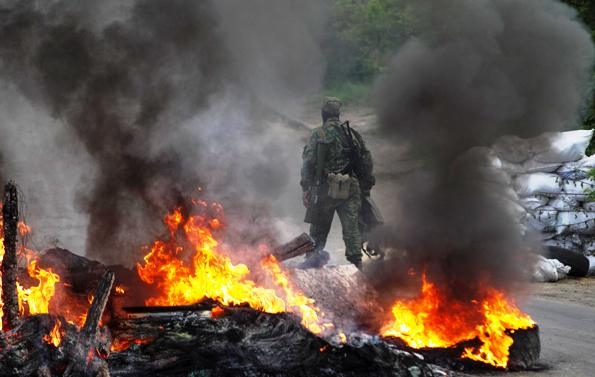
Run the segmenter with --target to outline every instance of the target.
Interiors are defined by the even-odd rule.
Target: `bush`
[[[331,9],[334,16],[330,23],[327,38],[323,43],[327,66],[325,78],[325,87],[338,89],[349,93],[360,90],[362,85],[369,85],[377,74],[383,70],[392,54],[396,51],[399,45],[411,35],[411,16],[401,0],[333,0]]]

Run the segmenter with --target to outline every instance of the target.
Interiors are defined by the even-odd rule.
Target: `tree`
[[[331,8],[335,18],[330,23],[330,36],[325,42],[325,48],[328,66],[326,78],[327,85],[342,81],[361,82],[369,81],[384,69],[390,57],[400,44],[412,34],[409,10],[400,0],[334,0]]]

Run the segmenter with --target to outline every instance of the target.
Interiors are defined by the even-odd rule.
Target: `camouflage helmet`
[[[324,97],[322,102],[321,109],[322,112],[330,115],[337,116],[340,114],[340,109],[342,105],[341,101],[338,98],[334,97]]]

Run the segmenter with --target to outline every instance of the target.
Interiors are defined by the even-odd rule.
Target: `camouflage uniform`
[[[329,173],[335,173],[348,174],[355,178],[352,182],[348,198],[344,200],[329,198],[327,194],[329,185],[326,181],[321,184],[317,204],[309,204],[317,206],[317,218],[311,221],[310,235],[316,243],[315,253],[319,253],[324,249],[335,211],[337,211],[341,222],[346,251],[346,259],[358,266],[361,266],[361,254],[362,240],[359,225],[359,219],[361,203],[361,195],[369,195],[370,190],[374,183],[374,178],[372,174],[372,161],[370,153],[367,149],[362,138],[356,131],[352,129],[353,141],[360,149],[362,158],[360,164],[362,168],[358,177],[354,172],[350,160],[350,146],[348,138],[341,126],[339,116],[341,103],[337,98],[329,97],[324,99],[322,109],[324,122],[322,126],[313,130],[311,137],[303,152],[303,164],[301,174],[301,185],[306,198],[310,189],[314,186],[316,166],[317,148],[318,143],[328,144],[325,160],[323,177],[327,177]]]

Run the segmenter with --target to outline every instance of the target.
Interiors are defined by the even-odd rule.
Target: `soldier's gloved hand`
[[[302,196],[303,204],[306,208],[310,207],[311,203],[311,196],[309,191],[304,191]]]

